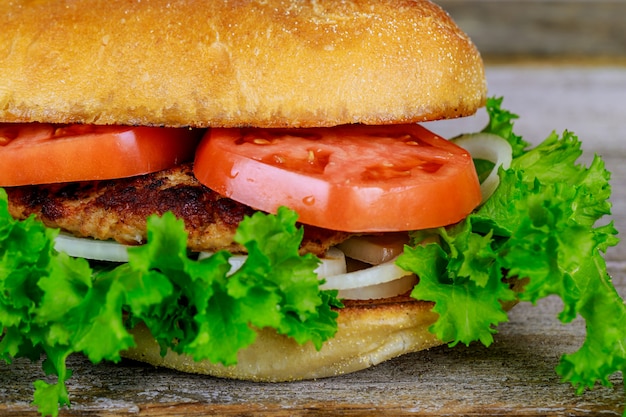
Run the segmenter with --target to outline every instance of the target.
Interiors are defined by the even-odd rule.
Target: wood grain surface
[[[625,395],[622,375],[613,376],[614,388],[601,387],[578,396],[569,385],[560,383],[554,369],[563,353],[577,350],[585,333],[583,321],[563,326],[555,318],[560,309],[560,300],[549,298],[541,301],[535,306],[523,303],[512,310],[509,323],[501,325],[494,344],[488,348],[478,345],[437,348],[404,356],[358,373],[335,378],[292,383],[265,384],[222,380],[159,369],[128,361],[117,364],[93,365],[80,356],[71,357],[69,367],[75,371],[69,383],[72,407],[61,411],[64,416],[258,415],[275,416],[302,415],[470,415],[535,416],[620,415],[624,408]],[[624,123],[626,116],[626,66],[556,66],[528,64],[520,66],[489,66],[488,75],[491,95],[505,96],[504,106],[522,116],[517,123],[518,130],[528,141],[537,142],[553,130],[572,129],[584,140],[587,162],[594,151],[602,155],[613,174],[614,201],[614,219],[619,230],[626,231],[626,130]],[[0,415],[21,416],[37,415],[29,403],[32,398],[32,381],[41,377],[41,364],[20,360],[10,366],[0,363]],[[626,297],[626,243],[607,253],[609,269],[621,294]],[[429,126],[442,133],[448,134],[481,127],[485,119],[482,114],[473,118]]]

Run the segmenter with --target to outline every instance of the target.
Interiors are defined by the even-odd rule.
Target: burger
[[[596,227],[596,221],[610,212],[608,174],[599,158],[588,168],[575,164],[581,147],[574,134],[553,135],[535,149],[512,132],[514,115],[500,107],[501,99],[487,98],[484,66],[477,48],[442,9],[428,1],[187,1],[67,0],[54,2],[7,1],[1,5],[0,64],[0,245],[0,325],[4,330],[0,346],[3,358],[46,356],[45,369],[58,375],[58,383],[36,382],[35,402],[43,413],[56,414],[58,405],[68,403],[66,357],[77,351],[95,361],[129,358],[187,372],[258,381],[285,381],[332,376],[363,369],[399,355],[447,343],[492,342],[496,327],[515,303],[557,294],[565,300],[564,322],[580,314],[597,329],[591,345],[613,346],[625,336],[605,331],[590,303],[602,299],[618,320],[625,308],[610,284],[601,253],[617,242],[612,224]],[[472,115],[486,104],[491,121],[483,131],[446,141],[419,123]],[[579,385],[605,377],[586,374],[585,346],[578,355],[565,356],[559,370]],[[616,352],[597,357],[613,363]]]

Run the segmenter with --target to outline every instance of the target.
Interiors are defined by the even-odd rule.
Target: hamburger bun
[[[138,346],[122,353],[124,357],[185,372],[204,374],[225,378],[269,382],[277,382],[330,377],[361,370],[406,353],[425,349],[442,344],[427,328],[436,321],[437,314],[430,311],[433,303],[417,301],[408,297],[397,297],[389,299],[362,301],[347,301],[338,318],[338,331],[335,337],[325,342],[321,350],[317,351],[311,342],[301,345],[293,340],[268,329],[259,330],[254,344],[239,352],[237,365],[231,367],[205,361],[195,361],[189,356],[169,351],[165,356],[161,356],[159,346],[145,326],[138,326],[132,331]]]
[[[0,7],[2,30],[0,34],[0,120],[7,122],[30,122],[189,126],[317,127],[353,123],[376,124],[417,122],[470,115],[484,104],[486,93],[483,64],[476,48],[443,10],[428,1],[351,1],[329,0],[317,1],[281,0],[228,2],[156,1],[89,0],[80,2],[64,0],[52,2],[4,2]]]
[[[170,350],[163,356],[158,344],[145,326],[137,326],[132,330],[137,346],[122,353],[122,357],[189,373],[205,374],[218,377],[265,382],[280,382],[331,377],[362,370],[407,353],[416,352],[445,344],[429,331],[439,316],[431,310],[434,303],[416,300],[406,295],[391,298],[374,300],[344,300],[345,307],[341,309],[338,319],[338,330],[334,338],[325,342],[321,350],[317,351],[311,342],[301,346],[293,340],[268,329],[258,330],[256,342],[238,353],[238,363],[232,367],[212,363],[207,360],[195,361],[189,356],[176,353]],[[515,280],[512,284],[513,290],[520,291],[527,280]],[[502,305],[508,312],[517,302],[509,302]]]
[[[471,115],[484,104],[487,92],[483,64],[476,47],[443,10],[427,0],[352,1],[328,0],[311,1],[281,0],[220,2],[102,0],[35,2],[19,1],[0,5],[0,72],[0,121],[139,125],[181,127],[321,127],[352,123],[375,124],[412,123]],[[443,343],[427,330],[437,318],[429,303],[403,297],[365,302],[347,301],[338,318],[339,333],[318,352],[310,343],[302,346],[270,330],[259,329],[256,344],[240,352],[238,365],[231,367],[201,362],[171,352],[161,358],[159,346],[144,327],[135,328],[136,348],[123,352],[123,356],[161,366],[224,377],[268,381],[280,381],[331,376],[361,369],[405,353],[426,349]]]

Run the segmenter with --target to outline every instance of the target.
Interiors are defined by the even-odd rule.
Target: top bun
[[[486,87],[483,64],[476,47],[443,10],[428,1],[394,0],[378,1],[356,0],[266,0],[262,1],[120,0],[47,1],[15,0],[0,3],[0,121],[187,126],[315,127],[352,123],[377,124],[417,122],[470,115],[485,103]]]

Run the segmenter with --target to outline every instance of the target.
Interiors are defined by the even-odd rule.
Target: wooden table
[[[108,364],[92,365],[80,356],[71,358],[69,366],[76,373],[69,383],[73,407],[62,411],[62,415],[149,415],[268,415],[273,416],[329,414],[354,415],[543,415],[621,415],[625,400],[621,375],[614,375],[614,388],[599,388],[578,397],[569,385],[560,383],[554,369],[562,353],[576,350],[585,334],[582,321],[564,327],[555,319],[561,305],[557,299],[545,299],[536,306],[525,304],[517,306],[510,315],[510,322],[502,325],[493,345],[488,349],[478,345],[451,348],[443,347],[404,356],[364,371],[341,377],[297,383],[263,384],[222,380],[157,369],[128,361],[117,365]],[[618,229],[626,231],[626,126],[626,66],[552,66],[541,64],[518,65],[514,66],[489,66],[488,73],[491,94],[505,97],[504,106],[522,116],[517,124],[519,133],[532,142],[537,142],[553,130],[573,129],[585,141],[586,161],[593,152],[600,153],[613,173],[614,200],[614,216]],[[37,415],[29,403],[32,398],[32,380],[40,377],[40,364],[19,360],[11,367],[0,363],[0,415]],[[626,243],[607,253],[609,268],[622,295],[626,296]],[[447,134],[482,126],[485,117],[481,115],[470,119],[432,126],[436,130]]]

